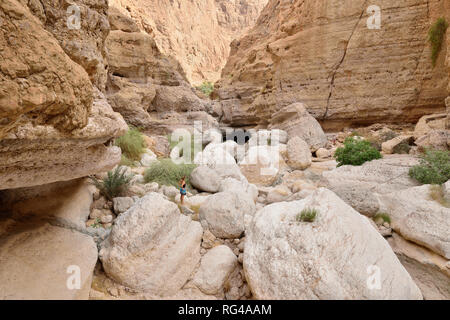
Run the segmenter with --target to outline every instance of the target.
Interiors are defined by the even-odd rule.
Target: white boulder
[[[238,262],[236,256],[228,246],[223,245],[219,245],[210,250],[202,257],[200,266],[194,277],[193,282],[204,294],[214,295],[223,292],[223,288],[224,284],[230,275],[237,266]]]
[[[368,221],[329,190],[321,188],[305,199],[297,201],[272,204],[259,211],[255,216],[246,232],[244,255],[244,269],[248,283],[256,299],[422,299],[420,291],[391,249],[388,243]],[[314,222],[300,222],[295,218],[305,208],[315,208],[318,212]]]
[[[208,199],[204,202],[200,208],[199,217],[201,222],[205,229],[209,229],[217,238],[239,238],[242,234],[244,230],[244,215],[253,215],[256,209],[254,202],[248,201],[248,196],[230,191],[216,193],[208,197]]]
[[[173,295],[186,283],[200,259],[200,245],[203,231],[199,223],[181,214],[176,204],[167,200],[161,195],[157,193],[149,193],[137,201],[132,208],[119,216],[116,220],[109,237],[103,244],[99,254],[106,274],[116,281],[135,290],[139,290],[162,297]]]

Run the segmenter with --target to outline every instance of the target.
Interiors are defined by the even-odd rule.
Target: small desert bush
[[[99,189],[101,194],[107,198],[111,200],[115,197],[119,196],[122,193],[127,189],[128,185],[131,180],[132,176],[126,174],[126,168],[119,166],[114,170],[108,172],[106,178],[102,180],[98,179],[94,177],[89,177],[95,186]]]
[[[190,179],[190,175],[196,166],[197,165],[191,164],[178,164],[174,163],[171,159],[161,159],[152,163],[145,173],[144,178],[147,183],[152,182],[156,182],[161,185],[163,185],[179,187],[178,183],[183,176],[187,177],[186,178],[186,184],[189,189],[191,187],[189,179]]]
[[[361,165],[366,162],[376,159],[380,159],[382,157],[380,152],[372,146],[370,142],[366,140],[360,139],[356,139],[353,137],[347,137],[344,143],[344,147],[341,147],[336,150],[335,157],[338,163],[338,166],[347,165]]]
[[[431,27],[428,34],[429,38],[429,42],[431,43],[432,49],[432,55],[431,55],[433,66],[435,66],[437,61],[437,59],[442,48],[442,45],[444,40],[444,36],[448,27],[448,24],[444,17],[440,17]]]
[[[385,213],[379,212],[381,213],[377,213],[373,218],[374,222],[375,221],[383,220],[381,221],[386,222],[390,224],[391,222],[391,220],[390,216],[386,213]]]
[[[116,139],[115,145],[120,147],[124,156],[127,160],[134,161],[139,161],[141,157],[145,150],[145,142],[141,132],[137,128],[131,127],[124,135]]]
[[[122,153],[121,158],[120,165],[123,166],[133,167],[134,165],[134,161],[129,159],[123,154]]]
[[[314,222],[318,214],[318,212],[316,209],[312,208],[304,208],[296,217],[296,221],[301,222]]]
[[[444,183],[450,179],[450,151],[446,151],[434,150],[426,149],[423,155],[421,155],[420,164],[410,168],[409,173],[410,177],[411,177],[423,184],[435,184],[439,185]]]
[[[449,208],[450,208],[450,201],[446,200],[444,194],[444,190],[442,185],[431,185],[430,187],[429,194],[430,198],[437,202],[443,206]]]
[[[204,81],[201,85],[196,88],[199,90],[207,96],[210,96],[211,94],[214,90],[214,85],[213,83],[208,81]]]

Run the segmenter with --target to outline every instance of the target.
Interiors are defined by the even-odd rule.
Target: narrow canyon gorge
[[[322,0],[0,0],[0,300],[182,300],[450,300],[450,28],[450,0]]]

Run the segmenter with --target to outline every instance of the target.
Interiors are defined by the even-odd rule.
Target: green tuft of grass
[[[144,178],[147,183],[152,182],[156,182],[161,185],[163,185],[179,187],[178,183],[183,176],[187,177],[186,178],[186,187],[191,188],[190,180],[190,176],[191,172],[195,169],[196,165],[194,164],[176,164],[170,159],[165,158],[154,162],[145,173]]]
[[[126,174],[126,168],[119,166],[113,171],[109,171],[106,178],[102,180],[98,179],[93,176],[89,177],[94,185],[99,189],[101,194],[110,200],[118,196],[128,189],[128,185],[131,180],[132,176]]]
[[[391,223],[391,219],[389,215],[386,213],[379,212],[381,213],[377,213],[373,218],[374,221],[381,220],[384,222],[386,222],[390,224]]]
[[[116,139],[115,145],[121,147],[122,153],[128,160],[133,161],[139,161],[141,157],[145,150],[145,142],[141,132],[137,128],[132,127],[122,136]]]
[[[335,153],[335,157],[338,163],[338,167],[344,165],[353,165],[357,166],[369,161],[382,158],[381,153],[377,149],[373,147],[369,141],[361,139],[356,139],[353,137],[348,137],[344,142],[344,146],[337,149]]]
[[[319,213],[317,209],[311,208],[304,208],[296,217],[296,221],[301,222],[314,222],[318,214]]]
[[[448,24],[444,17],[440,17],[436,21],[431,27],[428,34],[428,39],[431,44],[432,48],[432,52],[431,57],[433,65],[435,67],[440,52],[442,48],[442,45],[444,40],[444,36],[448,27]]]
[[[134,161],[129,159],[128,158],[126,155],[122,154],[121,157],[120,165],[123,166],[134,167]]]
[[[214,90],[214,85],[213,83],[208,81],[204,81],[201,85],[196,88],[199,90],[207,96],[210,96],[211,94]]]
[[[450,179],[450,151],[446,150],[446,151],[426,149],[423,155],[421,155],[420,164],[410,168],[409,172],[409,176],[423,184],[433,184],[440,185],[444,183]]]

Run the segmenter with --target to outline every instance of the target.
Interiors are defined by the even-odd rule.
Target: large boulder
[[[411,135],[401,135],[382,143],[381,148],[382,146],[382,151],[387,154],[400,153],[405,153],[407,154],[409,150],[409,146],[413,141],[413,136]],[[404,147],[406,144],[406,148]]]
[[[425,135],[417,139],[415,142],[416,145],[423,150],[428,148],[440,150],[448,150],[449,147],[447,143],[449,141],[450,137],[450,130],[431,130]]]
[[[441,255],[450,260],[450,209],[430,198],[431,185],[423,185],[402,190],[381,196],[381,211],[388,213],[392,220],[391,225],[393,229],[399,233],[405,238],[424,246]]]
[[[322,188],[303,200],[272,204],[259,211],[246,231],[246,237],[244,253],[244,268],[246,277],[255,299],[421,299],[422,295],[385,240],[363,215],[362,216],[340,199],[332,191]],[[315,208],[318,212],[314,222],[297,222],[297,215],[305,208]]]
[[[330,171],[326,171],[322,173],[323,177],[320,184],[336,193],[342,199],[349,204],[360,213],[368,216],[372,216],[379,212],[380,208],[379,199],[379,195],[386,194],[418,185],[418,183],[409,177],[408,172],[411,167],[418,164],[418,160],[409,156],[400,156],[395,156],[389,157],[364,163],[362,166],[354,166],[348,165],[342,166]]]
[[[211,143],[206,146],[204,150],[196,155],[194,159],[194,163],[200,165],[207,166],[215,171],[221,178],[225,178],[230,177],[240,180],[244,178],[236,162],[235,157],[236,152],[237,148],[237,144],[233,141],[227,141],[223,143]]]
[[[253,200],[252,202],[248,201],[248,197],[232,191],[226,191],[217,193],[208,197],[208,199],[204,202],[200,208],[199,215],[200,220],[205,229],[209,229],[217,238],[239,238],[244,231],[245,226],[244,221],[244,215],[253,215],[256,209]]]
[[[415,139],[418,139],[423,136],[428,134],[430,131],[435,130],[445,130],[446,128],[446,118],[447,114],[445,113],[441,113],[443,114],[438,114],[426,115],[420,118],[415,127],[414,134],[413,134]]]
[[[327,139],[325,134],[317,120],[308,113],[306,106],[302,103],[294,103],[283,108],[272,115],[269,127],[285,130],[290,138],[297,136],[306,141],[312,153],[322,147],[325,147],[327,143]]]
[[[190,181],[193,186],[199,190],[213,193],[218,192],[221,178],[214,170],[206,166],[199,166],[193,170],[190,176]]]
[[[199,269],[194,276],[193,283],[195,285],[205,294],[213,295],[223,292],[223,288],[224,284],[230,275],[237,266],[238,262],[237,257],[229,247],[224,245],[219,245],[210,250],[202,257]]]
[[[249,182],[264,185],[269,185],[273,183],[282,170],[283,170],[287,167],[282,155],[282,145],[271,146],[265,145],[252,146],[251,143],[243,159],[240,160],[239,164],[242,174],[247,178]]]
[[[134,206],[117,218],[111,232],[110,236],[103,245],[99,255],[104,269],[108,276],[120,283],[129,287],[162,297],[175,294],[187,281],[200,259],[200,245],[203,231],[199,223],[181,214],[176,204],[165,199],[162,195],[155,193],[150,193],[137,201]]]
[[[425,248],[403,239],[400,235],[393,233],[392,237],[388,238],[388,241],[401,262],[420,289],[423,295],[426,300],[450,300],[450,270],[448,260]]]
[[[253,184],[248,183],[246,180],[239,180],[232,178],[226,178],[221,181],[219,189],[220,192],[233,192],[239,194],[243,198],[250,203],[255,202],[258,196],[258,188]]]
[[[30,225],[12,231],[8,234],[2,236],[2,245],[0,249],[0,299],[22,299],[57,300],[88,299],[91,286],[93,272],[97,261],[97,247],[94,241],[90,236],[71,230],[51,225],[47,223],[41,224],[34,221],[35,225]],[[79,276],[79,288],[70,286],[77,285],[77,276]]]
[[[312,159],[311,153],[310,149],[308,145],[301,137],[295,136],[288,141],[287,147],[288,161],[288,165],[292,168],[297,170],[301,170],[305,169],[311,165]]]

